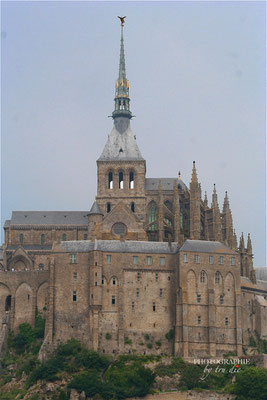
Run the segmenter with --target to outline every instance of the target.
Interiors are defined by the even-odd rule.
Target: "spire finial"
[[[115,108],[112,114],[113,120],[117,117],[126,117],[130,119],[132,118],[132,114],[130,110],[129,86],[129,82],[126,76],[125,56],[124,49],[124,44],[123,29],[125,21],[126,16],[122,17],[117,16],[121,22],[121,34],[120,55],[119,70],[119,74],[118,78],[115,83]]]
[[[195,182],[198,183],[197,174],[196,170],[195,161],[193,161],[192,177],[191,182],[191,183]]]

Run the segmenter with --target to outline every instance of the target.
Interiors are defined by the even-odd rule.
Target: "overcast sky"
[[[207,191],[210,204],[214,182],[216,185],[221,209],[225,191],[228,191],[235,229],[239,238],[242,231],[251,234],[256,267],[266,265],[266,224],[265,67],[265,2],[177,2],[2,2],[2,223],[11,216],[12,210],[89,210],[96,194],[96,160],[101,153],[112,127],[112,119],[107,117],[113,112],[114,84],[118,74],[120,38],[120,25],[117,15],[126,16],[125,33],[125,47],[127,76],[130,82],[131,109],[135,117],[131,124],[141,152],[147,163],[147,177],[176,177],[180,169],[184,183],[189,185],[194,159],[203,193]]]

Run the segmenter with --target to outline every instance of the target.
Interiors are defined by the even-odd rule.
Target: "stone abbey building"
[[[16,330],[22,322],[34,323],[36,310],[42,312],[46,319],[45,339],[44,346],[53,346],[72,337],[78,338],[90,348],[107,353],[122,353],[129,352],[179,355],[185,357],[220,356],[230,351],[240,356],[251,335],[263,338],[267,333],[267,282],[256,280],[253,264],[252,246],[249,234],[245,244],[243,233],[237,245],[228,196],[226,192],[223,206],[220,210],[214,185],[212,203],[208,204],[207,195],[203,199],[194,161],[191,181],[188,187],[181,179],[180,173],[177,178],[146,178],[146,161],[142,156],[130,126],[132,115],[130,110],[129,83],[126,77],[122,20],[119,72],[115,92],[115,107],[112,114],[114,125],[97,163],[97,195],[90,211],[14,211],[4,225],[5,239],[1,252],[0,291],[0,346],[3,350],[8,328]]]

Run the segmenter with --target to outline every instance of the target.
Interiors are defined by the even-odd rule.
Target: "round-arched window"
[[[120,223],[115,223],[112,228],[113,233],[117,235],[125,235],[127,231],[126,225],[124,223],[118,222]]]

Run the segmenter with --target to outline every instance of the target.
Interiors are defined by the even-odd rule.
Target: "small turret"
[[[102,222],[103,218],[103,214],[98,205],[96,201],[97,200],[95,200],[88,214],[88,230],[89,238],[93,238],[91,237],[94,236],[96,223],[97,224],[98,224]]]

